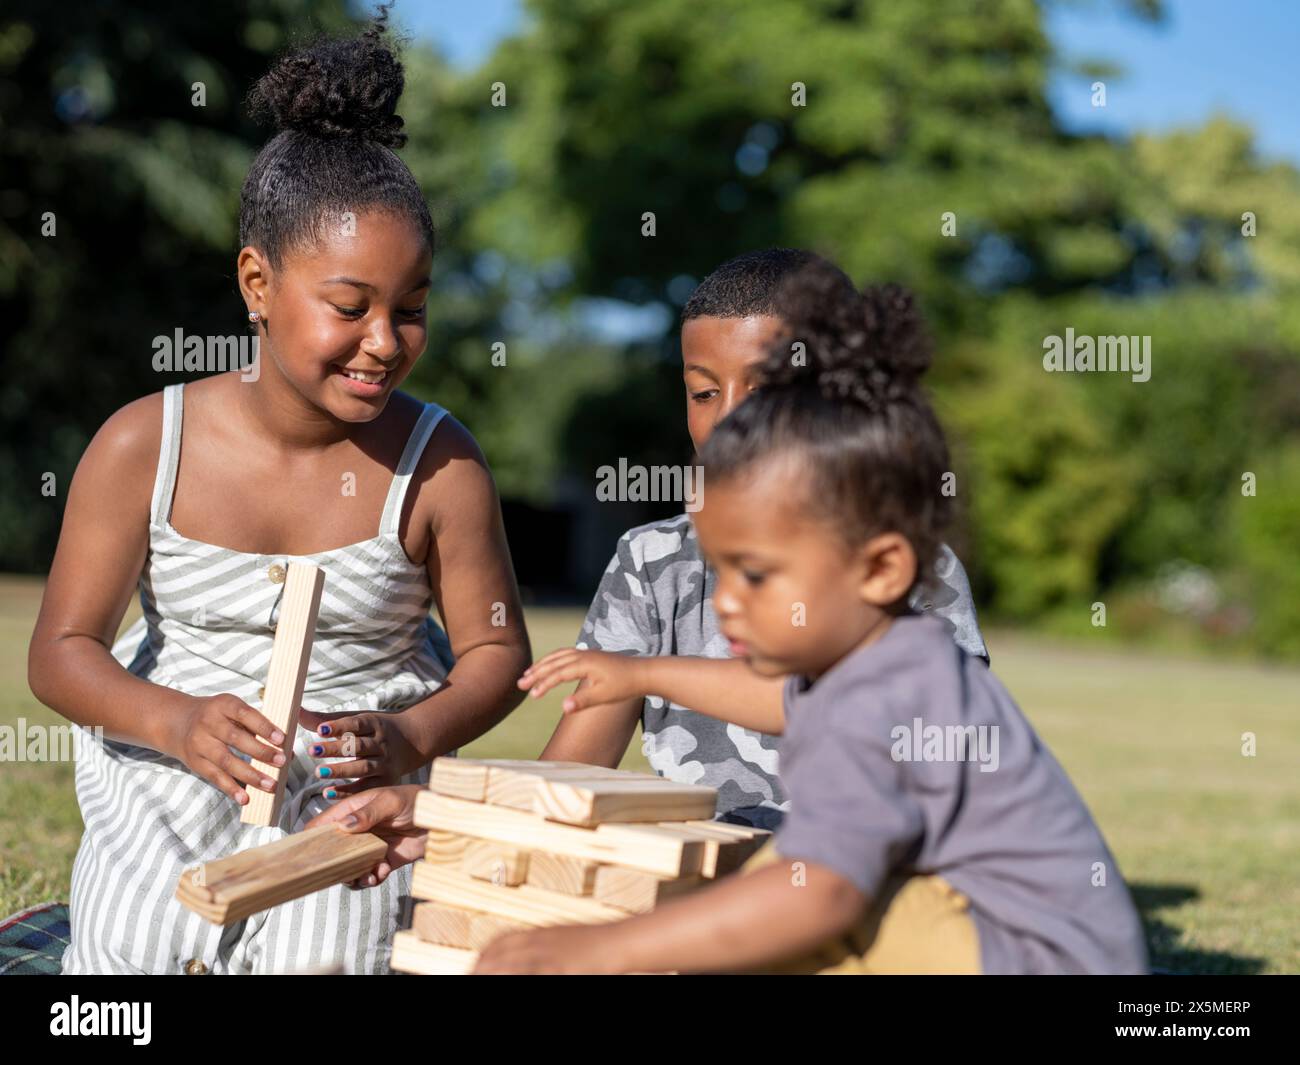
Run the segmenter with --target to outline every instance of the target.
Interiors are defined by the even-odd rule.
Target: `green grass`
[[[1296,766],[1300,764],[1300,718],[1296,713],[1300,669],[1198,660],[1054,642],[1020,633],[993,632],[989,638],[998,674],[1075,781],[1108,839],[1143,913],[1155,966],[1177,972],[1300,973],[1300,878],[1294,874],[1300,847],[1300,789],[1296,789]],[[0,916],[45,899],[67,899],[71,865],[81,829],[69,764],[2,764],[0,773]],[[0,582],[0,722],[58,723],[63,720],[37,704],[25,685],[26,651],[41,592],[40,580],[4,577]],[[522,705],[507,721],[462,751],[467,757],[537,757],[559,717],[559,693]],[[582,616],[578,611],[531,608],[527,616],[535,654],[572,643]],[[645,767],[637,738],[622,763],[627,768]],[[1243,732],[1256,734],[1257,754],[1246,758],[1240,750]]]

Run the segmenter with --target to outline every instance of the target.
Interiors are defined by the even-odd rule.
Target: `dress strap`
[[[160,525],[169,520],[179,464],[182,429],[183,394],[183,382],[165,386],[163,393],[163,426],[154,488],[151,505],[151,522]]]
[[[397,536],[404,500],[411,477],[434,430],[448,412],[435,403],[428,403],[413,428],[399,463],[387,496],[379,530],[381,536]]]

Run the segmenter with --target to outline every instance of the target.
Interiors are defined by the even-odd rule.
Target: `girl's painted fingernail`
[[[332,772],[331,767],[327,766],[322,766],[318,768],[318,775],[321,777],[330,777]]]
[[[270,791],[274,789],[275,785],[273,781],[268,778],[263,778],[261,782],[262,789]]]
[[[314,745],[311,749],[311,753],[315,756],[319,756],[323,754],[323,745]]]
[[[282,753],[277,753],[273,759],[273,764],[282,765],[286,763],[286,756]]]
[[[272,743],[277,744],[283,743],[285,737],[283,732],[277,729],[271,735],[271,739]]]
[[[324,794],[327,799],[334,799],[337,797],[337,793],[335,789],[331,788],[326,790]]]
[[[354,814],[347,816],[343,823],[346,827],[354,827],[358,822],[358,817]]]
[[[327,736],[331,734],[331,727],[327,724],[323,724],[319,730],[319,734],[323,736]]]

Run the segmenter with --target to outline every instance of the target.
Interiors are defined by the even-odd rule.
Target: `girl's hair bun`
[[[249,96],[249,108],[254,117],[271,117],[278,129],[296,131],[321,138],[358,137],[392,148],[399,148],[406,142],[402,118],[394,113],[405,83],[402,67],[387,37],[387,10],[385,6],[360,36],[341,40],[323,39],[279,58],[270,71],[257,82]]]
[[[871,285],[860,294],[846,290],[841,272],[815,262],[787,280],[777,301],[788,328],[764,367],[763,382],[777,387],[814,384],[826,398],[853,402],[874,413],[893,403],[910,397],[932,360],[931,343],[912,293],[897,284]],[[802,341],[805,349],[803,360],[791,358],[791,344]]]

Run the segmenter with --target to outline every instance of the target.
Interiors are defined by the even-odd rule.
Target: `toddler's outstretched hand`
[[[555,686],[570,681],[582,681],[580,688],[563,701],[563,710],[567,713],[604,704],[619,702],[645,694],[641,658],[607,652],[564,648],[549,653],[527,669],[517,683],[520,688],[528,689],[531,697],[539,697]]]

